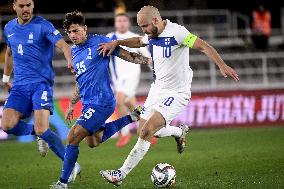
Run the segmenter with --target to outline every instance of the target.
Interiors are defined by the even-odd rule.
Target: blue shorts
[[[104,128],[106,120],[112,115],[115,109],[115,106],[103,106],[91,104],[87,104],[89,105],[83,105],[82,113],[80,117],[77,119],[76,123],[86,129],[89,133],[89,134],[93,134],[97,132],[99,130],[103,128]]]
[[[52,115],[53,111],[53,87],[46,83],[41,83],[33,83],[26,85],[16,85],[12,87],[8,97],[5,104],[4,108],[10,108],[15,110],[23,114],[22,118],[26,118],[29,117],[34,110],[39,110],[44,109],[49,110],[51,115]]]

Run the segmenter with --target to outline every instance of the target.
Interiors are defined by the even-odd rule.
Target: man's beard
[[[158,27],[154,26],[153,27],[153,28],[151,32],[152,34],[151,38],[157,38],[159,34],[158,33]]]

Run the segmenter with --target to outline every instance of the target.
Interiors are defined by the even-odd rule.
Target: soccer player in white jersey
[[[112,56],[110,64],[110,68],[113,84],[116,94],[117,105],[119,116],[120,117],[126,116],[130,110],[131,113],[136,105],[136,97],[135,97],[140,78],[140,74],[141,70],[140,65],[136,64],[130,64],[126,61],[118,57]],[[115,16],[115,27],[116,31],[108,34],[107,37],[113,40],[119,40],[134,37],[138,37],[139,35],[130,31],[129,32],[130,24],[129,16],[125,13],[120,13]],[[131,135],[130,131],[129,126],[127,126],[120,130],[120,138],[115,145],[118,147],[122,147],[126,145],[130,141]],[[141,54],[146,57],[150,57],[151,56],[149,52],[146,47],[137,48],[121,47],[128,51],[137,53]]]
[[[133,47],[149,46],[152,57],[154,74],[155,80],[151,86],[148,97],[144,105],[144,111],[141,116],[138,129],[139,137],[137,142],[125,161],[122,167],[117,170],[111,170],[101,171],[101,175],[109,182],[115,185],[121,185],[123,180],[135,166],[139,163],[150,148],[150,140],[152,136],[157,136],[161,137],[170,136],[174,136],[180,146],[180,152],[183,151],[186,127],[177,127],[169,126],[169,124],[187,105],[191,96],[191,84],[193,73],[189,65],[189,48],[197,49],[209,57],[219,68],[224,77],[230,76],[236,81],[240,80],[235,70],[225,64],[220,56],[213,47],[195,35],[191,33],[184,27],[168,20],[162,20],[158,9],[152,6],[145,6],[137,13],[137,22],[146,35],[143,37],[139,37],[123,40],[119,40],[108,43],[101,44],[100,51],[104,54],[111,54],[114,48],[118,45]]]

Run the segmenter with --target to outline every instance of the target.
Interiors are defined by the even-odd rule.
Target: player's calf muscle
[[[146,140],[150,140],[153,135],[165,125],[165,120],[161,113],[154,111],[151,117],[145,122],[141,128],[139,136],[143,139]]]
[[[88,134],[88,132],[82,127],[78,125],[74,125],[69,132],[68,137],[68,144],[74,145],[78,145]]]

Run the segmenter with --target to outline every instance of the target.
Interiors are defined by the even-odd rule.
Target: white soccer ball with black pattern
[[[169,187],[174,185],[175,183],[176,173],[175,168],[171,165],[167,163],[159,163],[153,168],[151,176],[151,180],[154,184],[156,186],[160,188]]]

